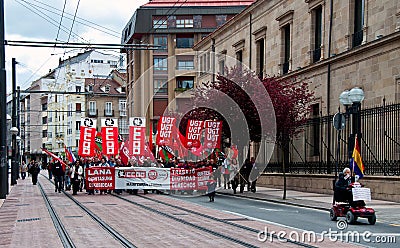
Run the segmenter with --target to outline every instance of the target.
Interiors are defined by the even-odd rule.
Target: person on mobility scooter
[[[345,217],[347,222],[350,224],[354,223],[358,217],[367,218],[369,223],[372,225],[374,225],[376,221],[376,217],[374,209],[365,207],[365,202],[362,200],[353,201],[352,189],[357,188],[364,187],[358,182],[356,177],[354,181],[353,181],[351,176],[351,172],[349,168],[345,168],[342,173],[339,173],[339,180],[336,182],[334,190],[334,199],[332,208],[330,210],[330,218],[332,221],[336,221],[338,217]]]

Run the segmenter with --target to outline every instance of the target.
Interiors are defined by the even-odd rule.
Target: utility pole
[[[21,103],[19,102],[21,101],[20,96],[20,86],[17,86],[17,127],[19,134],[18,134],[20,138],[17,141],[17,168],[19,169],[21,165],[21,146],[22,140],[21,135],[22,137],[21,124],[20,126],[21,122],[20,112],[21,114],[20,107]],[[19,170],[18,171],[19,173]]]
[[[11,170],[11,185],[13,185],[17,184],[18,173],[17,162],[17,142],[16,138],[18,134],[19,131],[17,127],[17,112],[16,81],[16,66],[17,62],[16,62],[15,58],[12,58],[12,126],[11,130],[12,138],[12,149]]]
[[[8,192],[8,170],[6,148],[7,119],[6,112],[6,81],[5,58],[5,48],[4,44],[5,40],[4,33],[4,0],[0,0],[0,199],[5,199]]]

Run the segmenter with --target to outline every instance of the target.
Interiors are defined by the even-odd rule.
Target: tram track
[[[113,237],[117,241],[124,247],[134,248],[138,247],[131,242],[99,217],[95,214],[92,211],[77,200],[74,197],[63,190],[63,194],[76,204],[80,209],[90,217],[101,227]],[[62,224],[61,220],[55,211],[49,199],[40,182],[38,183],[41,190],[42,195],[45,200],[48,210],[58,233],[62,243],[63,243],[64,247],[75,247],[71,239],[68,234],[64,225]],[[54,184],[48,177],[41,175],[44,177],[51,183]]]
[[[150,211],[164,216],[177,221],[184,224],[191,226],[214,235],[234,242],[242,245],[246,247],[259,247],[231,237],[217,232],[201,226],[196,224],[191,223],[185,220],[164,212],[137,202],[133,201],[122,196],[113,194],[113,196]],[[234,227],[243,230],[253,233],[258,234],[261,230],[239,224],[223,219],[218,218],[213,216],[179,206],[174,205],[163,201],[139,195],[137,196],[153,202],[167,206],[172,208],[178,210],[191,214],[205,218],[205,219],[214,221]],[[269,238],[283,240],[288,243],[301,247],[313,248],[318,247],[309,244],[285,238],[279,237],[275,234],[267,232],[266,235]]]
[[[43,188],[40,182],[38,182],[38,185],[46,206],[52,220],[61,242],[62,243],[64,248],[74,248],[76,247],[74,243],[68,233],[60,218],[54,208],[49,198]]]

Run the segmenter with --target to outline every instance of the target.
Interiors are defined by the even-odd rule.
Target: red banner
[[[186,147],[190,148],[194,147],[196,148],[200,147],[201,141],[200,142],[201,134],[201,133],[203,129],[203,121],[195,120],[189,120],[188,123],[186,131]]]
[[[96,133],[96,129],[94,128],[82,126],[80,128],[80,137],[78,151],[78,155],[82,157],[89,157],[94,156],[95,152],[95,140],[94,140]]]
[[[210,179],[210,175],[212,175],[212,168],[211,166],[207,166],[209,167],[195,169],[197,170],[195,174],[197,182],[196,181],[197,189],[198,190],[207,190],[207,183]]]
[[[134,118],[130,118],[129,131],[129,151],[131,155],[136,156],[141,156],[145,155],[145,129],[146,131],[145,124],[145,118],[139,117],[132,117]]]
[[[120,146],[120,150],[119,154],[122,162],[124,165],[127,165],[129,161],[130,156],[129,153],[128,144],[127,146],[126,142],[122,142]]]
[[[118,134],[118,130],[117,119],[106,118],[101,120],[101,124],[102,128],[101,130],[102,138],[102,142],[103,154],[108,155],[117,155],[119,151]]]
[[[171,190],[195,190],[196,188],[196,178],[195,173],[196,175],[196,170],[194,169],[171,168],[170,175],[170,186]]]
[[[207,120],[209,121],[205,121],[205,147],[209,149],[216,148],[220,148],[221,139],[222,125],[222,121],[213,121]]]
[[[175,130],[175,123],[176,119],[173,117],[163,117],[165,116],[161,117],[158,123],[156,140],[156,144],[162,146],[166,145],[167,146],[173,145],[172,144],[173,133]]]
[[[91,167],[85,169],[85,173],[87,181],[87,188],[89,189],[110,190],[115,189],[115,168],[113,167]]]

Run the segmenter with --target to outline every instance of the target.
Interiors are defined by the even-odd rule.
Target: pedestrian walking
[[[231,163],[229,159],[226,154],[225,157],[225,158],[222,164],[221,168],[221,172],[223,176],[224,182],[224,189],[228,188],[227,187],[227,185],[229,190],[230,188],[230,179],[231,167]]]
[[[32,181],[33,185],[36,185],[38,180],[38,174],[40,173],[40,169],[38,163],[33,161],[31,161],[31,166],[29,170],[28,171],[32,176]]]
[[[26,163],[24,162],[26,161],[22,161],[21,168],[21,178],[24,180],[26,176],[27,170],[28,172],[28,167]]]
[[[60,161],[56,160],[53,165],[52,168],[52,173],[54,177],[55,185],[55,192],[57,192],[57,190],[60,194],[63,187],[63,180],[65,173],[61,164]]]
[[[64,178],[65,186],[65,190],[67,191],[71,190],[71,178],[72,170],[72,166],[71,164],[67,164],[66,166]]]
[[[213,175],[211,175],[208,182],[207,183],[207,195],[209,196],[209,200],[210,202],[214,202],[215,192],[217,183],[216,182],[213,177]]]
[[[73,195],[77,195],[77,193],[79,190],[82,179],[83,172],[83,168],[79,160],[77,160],[73,166],[71,172],[72,185],[73,191]]]

